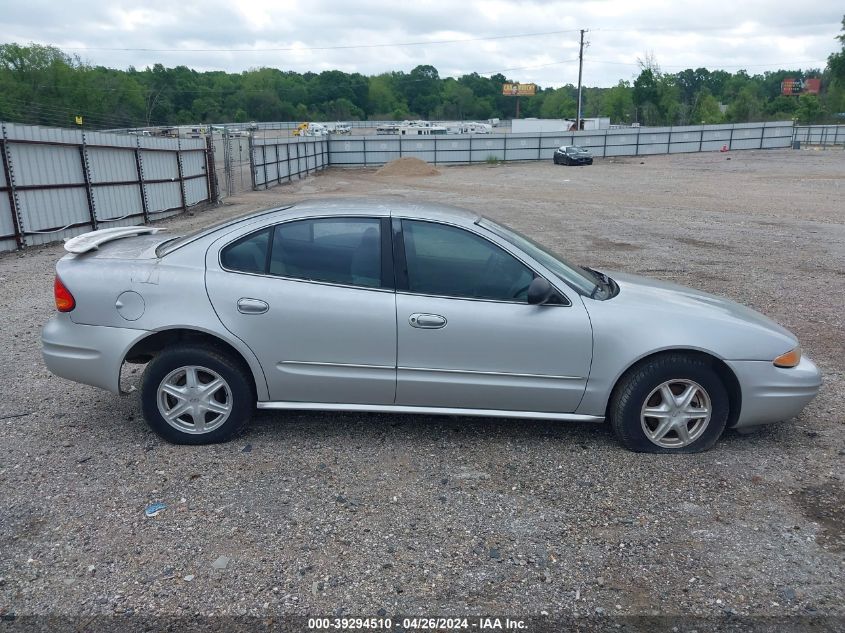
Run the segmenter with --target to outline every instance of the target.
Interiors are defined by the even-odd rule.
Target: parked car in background
[[[817,367],[802,353],[794,335],[759,313],[731,301],[666,282],[574,265],[512,229],[469,211],[429,203],[335,199],[304,202],[243,217],[181,237],[150,226],[98,230],[66,241],[67,255],[58,262],[54,290],[58,313],[43,327],[43,358],[53,374],[118,393],[123,363],[146,363],[140,394],[144,418],[157,433],[176,443],[199,444],[227,440],[248,422],[255,409],[365,411],[610,422],[621,443],[634,451],[691,452],[709,449],[726,427],[746,427],[795,417],[816,394],[821,382]]]
[[[593,156],[589,151],[577,146],[562,146],[554,151],[553,160],[554,164],[573,165],[593,165]]]

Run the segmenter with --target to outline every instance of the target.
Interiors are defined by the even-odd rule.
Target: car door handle
[[[412,327],[427,329],[436,329],[444,327],[447,323],[446,318],[440,315],[421,313],[414,313],[409,316],[409,322]]]
[[[237,303],[237,308],[240,313],[245,314],[262,314],[267,312],[269,308],[269,304],[261,300],[250,298],[240,298]]]

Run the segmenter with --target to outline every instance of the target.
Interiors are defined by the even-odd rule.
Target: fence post
[[[363,141],[362,148],[363,146],[364,166],[366,167],[368,166],[367,153],[367,137],[363,135]]]
[[[702,125],[699,131],[700,135],[699,142],[699,147],[698,152],[702,151],[703,144],[704,128]]]
[[[82,130],[82,141],[79,150],[84,183],[86,194],[92,230],[98,230],[98,225],[95,204],[91,183],[90,166],[87,149],[85,132]]]
[[[20,213],[20,206],[15,185],[14,174],[11,157],[11,153],[8,146],[8,142],[6,124],[2,122],[2,155],[3,167],[7,185],[7,192],[9,199],[10,208],[13,224],[16,243],[19,249],[25,248],[26,243],[23,225],[23,220]]]
[[[835,129],[835,133],[833,145],[836,146],[838,143],[839,126],[837,125],[833,128]]]
[[[288,170],[288,183],[292,182],[292,173],[290,159],[290,150],[289,152],[290,145],[289,141],[285,143],[286,151],[286,162]]]
[[[437,136],[433,134],[434,142],[434,165],[437,165]]]
[[[636,138],[635,152],[635,156],[639,156],[639,149],[640,133],[640,129],[642,129],[638,127],[637,129]]]
[[[187,211],[185,183],[183,172],[181,145],[181,138],[177,138],[177,166],[182,206],[183,211]]]
[[[277,174],[277,184],[281,186],[281,181],[280,164],[281,160],[279,154],[279,144],[277,141],[274,145],[275,153],[275,162]]]
[[[667,154],[669,154],[671,149],[672,135],[672,126],[670,126],[669,137],[668,136],[667,149]]]
[[[735,127],[736,124],[732,124],[731,127],[730,131],[728,149],[732,151],[732,144],[733,134]]]
[[[140,196],[144,223],[149,224],[149,217],[148,202],[144,180],[143,167],[140,146],[140,137],[136,137],[135,160],[140,192]]]
[[[268,183],[267,160],[266,144],[261,145],[262,153],[262,158],[264,178],[264,188],[266,191],[269,187]]]
[[[213,131],[209,128],[209,133],[206,139],[206,165],[207,179],[208,199],[210,204],[216,204],[218,200],[216,168],[214,154]],[[139,181],[141,177],[140,165],[140,155],[139,158]],[[145,219],[146,222],[146,214]]]

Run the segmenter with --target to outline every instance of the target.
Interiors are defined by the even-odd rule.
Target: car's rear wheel
[[[181,444],[210,444],[228,440],[247,424],[253,413],[255,404],[254,389],[241,362],[220,351],[196,346],[181,346],[161,352],[149,364],[143,376],[141,396],[144,417],[154,431],[171,442]]]
[[[691,453],[707,450],[714,445],[726,426],[729,410],[729,400],[726,388],[708,359],[692,355],[666,354],[636,368],[623,377],[613,394],[609,408],[610,422],[620,442],[629,449],[639,452],[666,453]]]

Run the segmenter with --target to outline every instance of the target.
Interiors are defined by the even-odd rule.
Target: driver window
[[[446,225],[425,221],[403,220],[402,225],[408,274],[409,291],[422,294],[522,302],[527,302],[527,290],[534,276],[531,270],[502,249],[488,241],[466,230]]]

